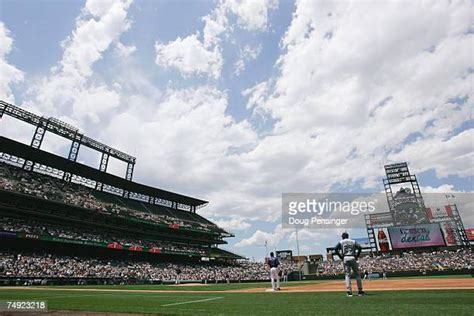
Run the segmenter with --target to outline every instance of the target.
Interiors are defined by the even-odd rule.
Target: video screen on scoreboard
[[[290,261],[290,263],[293,259],[292,255],[292,251],[290,250],[279,250],[281,251],[276,251],[276,257],[281,261]]]
[[[422,247],[440,246],[444,246],[445,244],[444,238],[440,228],[440,224],[434,223],[436,224],[426,224],[406,226],[393,227],[389,227],[388,230],[390,236],[391,244],[394,249],[398,249]]]

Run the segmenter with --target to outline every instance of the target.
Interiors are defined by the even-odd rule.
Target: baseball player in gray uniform
[[[343,261],[345,273],[345,280],[347,291],[347,296],[352,298],[351,270],[355,275],[357,282],[358,291],[358,295],[361,296],[365,294],[363,290],[362,283],[359,271],[357,260],[361,253],[362,248],[358,243],[351,239],[349,239],[349,235],[346,231],[342,235],[342,240],[338,242],[335,248],[336,253]]]

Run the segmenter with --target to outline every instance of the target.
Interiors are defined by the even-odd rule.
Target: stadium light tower
[[[103,172],[107,172],[107,167],[110,156],[127,163],[126,173],[124,177],[127,180],[132,181],[134,168],[136,162],[136,158],[123,152],[84,135],[75,127],[58,119],[51,117],[47,118],[43,116],[39,116],[24,109],[4,101],[0,99],[0,120],[4,115],[8,115],[13,118],[35,126],[35,132],[29,145],[34,148],[40,149],[45,135],[49,132],[72,141],[67,159],[72,161],[76,161],[81,146],[86,146],[102,154],[100,162],[99,170]],[[23,165],[24,170],[34,170],[36,161],[26,160]],[[64,173],[63,180],[70,181],[72,176],[70,173]],[[96,190],[102,190],[102,183],[96,183]],[[124,192],[124,196],[128,197],[128,192]]]

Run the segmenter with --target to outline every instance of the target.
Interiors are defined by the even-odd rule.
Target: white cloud
[[[304,242],[310,242],[314,245],[318,243],[329,235],[328,232],[332,232],[333,230],[328,230],[324,232],[305,229],[301,229],[297,231],[295,230],[294,230],[290,233],[288,237],[288,241],[293,242],[297,239],[295,238],[298,237],[298,240]],[[334,228],[334,231],[338,231],[336,230]]]
[[[268,233],[260,230],[256,230],[249,238],[245,238],[235,244],[235,247],[240,248],[254,246],[264,246],[266,241],[268,247],[274,247],[278,245],[283,238],[287,235],[288,231],[282,228],[280,224],[276,226],[273,232]]]
[[[473,148],[474,128],[463,132],[446,140],[440,137],[428,137],[415,142],[406,146],[398,153],[390,157],[395,160],[407,160],[411,162],[413,167],[419,171],[425,171],[430,169],[434,169],[438,177],[445,177],[449,175],[468,176],[474,176],[474,152]]]
[[[202,40],[200,34],[196,33],[183,38],[179,37],[175,40],[165,44],[156,42],[155,46],[156,54],[156,64],[163,67],[170,67],[178,69],[184,77],[196,74],[199,75],[207,75],[212,78],[219,79],[223,65],[223,60],[221,43],[221,39],[223,35],[231,31],[232,27],[229,22],[229,16],[234,15],[237,19],[237,25],[241,28],[248,31],[262,32],[268,30],[268,15],[269,11],[277,7],[277,1],[273,0],[265,0],[243,1],[226,0],[218,2],[215,8],[207,15],[202,18],[204,24]],[[241,53],[241,58],[235,64],[237,76],[244,69],[246,61],[256,58],[260,52],[261,48],[252,48],[247,45]]]
[[[117,1],[113,0],[99,0],[101,1],[92,0],[94,1],[88,0],[85,5],[85,6],[84,10],[86,14],[90,14],[95,17],[99,18],[107,13],[110,9]],[[131,1],[126,0],[130,3]]]
[[[472,174],[472,166],[467,165],[472,158],[472,143],[468,141],[471,131],[453,136],[453,130],[469,119],[473,103],[472,87],[472,37],[468,12],[473,9],[471,2],[418,2],[410,7],[398,2],[379,2],[375,3],[298,1],[293,20],[282,42],[285,51],[277,63],[281,73],[269,86],[263,83],[243,92],[249,96],[249,106],[268,113],[274,120],[274,137],[266,137],[252,154],[261,153],[260,161],[282,157],[282,142],[297,152],[297,160],[302,160],[302,166],[289,162],[286,167],[293,170],[296,177],[301,174],[301,181],[309,188],[322,188],[324,184],[340,183],[350,185],[360,181],[364,187],[376,187],[386,162],[409,160],[418,171],[421,164],[427,169],[433,166],[440,176],[454,174],[465,177]],[[447,100],[467,96],[465,104],[454,104]],[[418,155],[428,149],[429,155]],[[411,144],[406,143],[412,137]]]
[[[130,27],[130,23],[127,19],[127,10],[131,3],[131,0],[114,1],[88,0],[83,11],[83,16],[76,20],[76,28],[71,36],[68,37],[62,44],[65,49],[62,60],[60,63],[62,72],[70,74],[74,76],[89,77],[92,73],[92,66],[97,60],[101,59],[102,54],[119,35],[125,31]],[[93,17],[89,18],[90,13]]]
[[[182,39],[179,37],[174,41],[165,44],[155,43],[156,57],[156,64],[163,67],[175,67],[186,77],[192,74],[207,74],[215,79],[219,78],[223,62],[221,53],[219,47],[216,46],[212,49],[205,47],[198,37],[198,34],[194,34]]]
[[[242,73],[245,69],[246,62],[257,59],[262,50],[262,45],[260,45],[253,47],[249,45],[245,45],[242,50],[240,48],[239,58],[234,64],[234,74],[238,76],[241,72]]]
[[[118,57],[125,58],[129,57],[132,54],[137,50],[136,46],[132,45],[126,46],[128,45],[124,45],[120,42],[117,42],[116,46],[115,47],[115,52]]]
[[[328,245],[328,240],[334,239],[334,236],[339,236],[340,234],[339,230],[333,229],[328,229],[323,232],[319,231],[313,231],[306,229],[301,229],[297,231],[294,229],[284,229],[281,224],[277,224],[272,232],[266,232],[261,230],[257,230],[249,237],[243,239],[235,244],[235,247],[240,248],[259,246],[264,246],[266,241],[269,248],[281,247],[284,244],[286,248],[293,249],[296,251],[296,235],[297,233],[300,249],[300,251],[310,251],[311,248],[314,251],[316,245],[327,247]]]
[[[248,97],[247,108],[247,109],[254,108],[264,108],[267,101],[269,90],[269,83],[264,81],[254,86],[243,91],[242,94],[243,96]]]
[[[223,33],[227,30],[229,22],[226,13],[226,7],[222,3],[219,5],[217,5],[215,9],[211,11],[211,13],[203,17],[202,19],[204,23],[203,37],[204,41],[203,44],[207,47],[212,47],[216,45],[220,44],[220,38]]]
[[[268,15],[269,11],[278,7],[278,0],[254,0],[250,1],[234,0],[228,0],[224,2],[224,4],[228,10],[234,14],[237,18],[238,26],[242,28],[249,31],[263,31],[267,30],[268,26]]]
[[[10,53],[12,49],[13,41],[12,37],[10,35],[10,31],[5,27],[4,23],[0,21],[0,86],[0,99],[11,103],[15,103],[15,99],[11,89],[11,85],[19,83],[24,80],[23,72],[7,62],[6,58]]]
[[[424,186],[422,186],[419,188],[423,195],[423,193],[452,193],[459,192],[454,189],[454,185],[448,184],[444,184],[438,187]]]
[[[101,59],[103,54],[122,33],[129,29],[130,22],[127,18],[127,10],[132,2],[128,0],[118,1],[96,1],[88,0],[85,5],[80,16],[76,19],[76,27],[72,33],[62,44],[64,51],[61,61],[52,70],[51,75],[34,83],[28,91],[28,97],[24,105],[37,112],[60,117],[67,113],[66,120],[82,127],[88,122],[95,125],[99,122],[102,115],[107,114],[119,105],[120,97],[118,87],[110,88],[100,80],[92,80],[94,63]]]
[[[136,172],[137,177],[142,176],[141,180],[167,189],[178,188],[182,192],[205,198],[210,198],[242,180],[238,167],[238,155],[229,154],[229,150],[248,146],[256,141],[256,135],[246,121],[236,122],[226,113],[227,103],[227,95],[211,86],[202,87],[183,89],[168,89],[158,100],[155,96],[135,95],[124,98],[123,102],[129,106],[121,114],[117,115],[103,131],[110,144],[129,152],[136,151],[136,156],[140,157]],[[213,207],[204,209],[214,210],[219,201],[223,201],[227,198],[223,196],[219,199],[211,199]],[[206,214],[216,217],[221,214]]]
[[[232,232],[238,230],[245,230],[251,227],[252,226],[251,224],[247,222],[245,218],[233,218],[228,220],[224,219],[209,219],[218,225],[220,227],[230,232]]]

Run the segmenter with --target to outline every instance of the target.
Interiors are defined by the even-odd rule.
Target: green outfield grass
[[[63,310],[109,312],[151,313],[166,314],[199,315],[305,315],[325,314],[338,315],[374,314],[437,315],[472,315],[474,291],[454,291],[420,291],[376,292],[370,294],[365,297],[356,297],[348,298],[342,293],[208,293],[184,294],[166,293],[105,293],[79,292],[0,291],[0,299],[25,300],[48,300],[49,310]]]
[[[281,292],[273,293],[156,293],[118,292],[95,292],[91,289],[84,291],[67,291],[72,287],[64,287],[64,291],[57,290],[59,288],[24,290],[0,288],[0,300],[47,300],[50,311],[58,310],[133,313],[149,313],[167,315],[318,315],[417,315],[473,315],[474,307],[474,290],[385,291],[368,293],[365,297],[346,297],[344,292],[310,293],[287,293]],[[138,289],[151,289],[215,290],[262,287],[263,283],[210,285],[205,287],[147,286],[124,286],[123,288],[131,290]],[[108,289],[118,289],[122,286],[103,286],[95,288]]]

